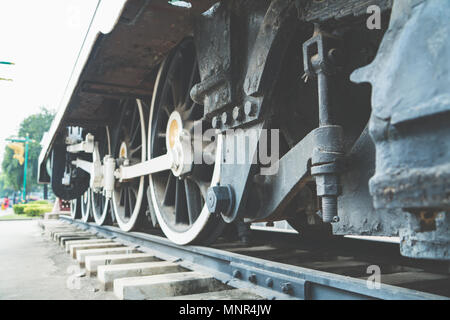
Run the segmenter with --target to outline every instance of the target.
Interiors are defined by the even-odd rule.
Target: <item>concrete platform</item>
[[[127,264],[105,265],[98,266],[97,277],[101,285],[104,290],[111,290],[113,286],[113,281],[116,279],[139,276],[147,276],[152,275],[173,273],[180,272],[185,272],[189,270],[181,267],[179,264],[171,262],[163,261],[158,262],[153,262],[133,263]]]
[[[48,212],[44,214],[44,219],[47,220],[55,220],[59,219],[60,216],[70,216],[70,212],[62,212],[58,213]]]
[[[103,243],[107,243],[114,242],[113,240],[109,239],[100,238],[96,238],[94,239],[74,240],[67,240],[65,243],[65,251],[69,253],[71,253],[71,246],[77,245],[88,244]]]
[[[41,226],[44,230],[49,231],[58,229],[63,228],[76,228],[76,226],[74,225],[63,223],[56,223],[52,224],[46,223],[42,223]]]
[[[59,229],[54,229],[48,232],[45,233],[53,240],[55,240],[55,234],[62,233],[69,233],[82,232],[82,230],[74,228],[57,228]]]
[[[239,289],[231,289],[229,290],[225,290],[213,292],[201,293],[197,294],[176,296],[167,298],[167,297],[163,300],[265,300],[264,298],[251,292],[245,290]]]
[[[59,242],[59,239],[64,236],[88,236],[93,235],[92,233],[83,231],[75,231],[77,232],[59,233],[54,233],[53,240],[56,240],[54,241]]]
[[[80,229],[72,227],[58,227],[56,228],[45,228],[44,230],[46,235],[50,236],[50,238],[53,238],[53,233],[58,232],[68,232],[73,231],[71,232],[80,231]]]
[[[89,256],[85,257],[85,267],[87,276],[93,276],[97,274],[97,270],[98,266],[105,265],[111,265],[129,263],[134,263],[147,262],[160,261],[160,259],[156,258],[153,254],[149,253],[132,253],[130,254],[114,254],[94,256]]]
[[[83,267],[85,266],[85,258],[88,256],[93,256],[111,254],[117,254],[121,253],[122,254],[135,253],[139,251],[136,248],[132,247],[121,246],[119,247],[100,248],[96,249],[89,249],[81,250],[77,251],[77,255],[76,258],[80,266]]]
[[[77,255],[78,251],[81,251],[91,249],[101,249],[105,248],[122,247],[123,245],[119,243],[110,240],[106,242],[95,243],[75,244],[70,244],[69,247],[69,251],[72,258],[77,259]]]
[[[73,260],[53,241],[43,235],[43,230],[37,223],[43,220],[26,220],[8,221],[0,221],[0,300],[107,300],[116,299],[113,292],[100,290],[98,280],[93,278],[75,276],[79,271]],[[29,308],[38,314],[42,308]],[[3,316],[8,317],[5,312]],[[17,311],[21,311],[20,306]]]
[[[93,235],[89,236],[64,236],[60,237],[59,242],[60,246],[65,249],[65,245],[67,241],[73,241],[84,240],[88,240],[97,239],[97,237]]]
[[[216,291],[221,290],[228,287],[208,274],[197,272],[180,272],[178,273],[164,274],[149,276],[118,279],[114,280],[114,293],[117,298],[125,300],[131,300],[158,299],[175,296]]]

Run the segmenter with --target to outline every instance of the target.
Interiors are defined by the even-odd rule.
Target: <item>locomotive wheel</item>
[[[127,103],[124,117],[121,122],[117,139],[114,158],[117,159],[117,165],[133,165],[145,161],[147,152],[144,110],[145,106],[140,100],[131,100]],[[124,181],[116,181],[112,199],[112,209],[117,222],[120,228],[125,231],[130,231],[138,226],[138,222],[144,208],[143,203],[145,187],[145,177],[143,176]]]
[[[106,198],[103,194],[101,190],[97,190],[91,189],[91,199],[92,213],[95,221],[97,225],[103,225],[112,223],[111,210],[111,200]],[[99,145],[99,153],[101,160],[106,155],[111,153],[110,139],[109,132],[109,128],[105,126],[105,134],[100,141],[101,145]]]
[[[71,218],[74,219],[80,219],[81,215],[81,209],[79,203],[80,205],[80,198],[78,198],[70,201],[70,208]]]
[[[83,222],[87,222],[92,221],[92,215],[91,194],[91,190],[89,187],[80,198],[81,215],[81,219]]]
[[[149,191],[151,199],[150,209],[156,218],[164,234],[172,241],[178,244],[199,243],[209,243],[215,240],[224,229],[225,223],[220,215],[210,215],[205,202],[207,189],[211,185],[215,185],[219,182],[221,145],[222,138],[220,134],[215,144],[202,143],[201,155],[188,154],[192,148],[194,127],[201,124],[203,130],[207,129],[207,124],[200,121],[203,115],[203,107],[193,102],[190,97],[191,88],[200,80],[193,39],[189,38],[181,42],[164,61],[159,70],[154,89],[150,113],[148,143],[148,158],[152,159],[175,151],[177,139],[184,139],[186,148],[182,147],[177,150],[178,157],[184,159],[178,168],[154,173],[149,176]],[[205,155],[211,159],[212,165],[187,163],[189,170],[185,170],[186,160]]]

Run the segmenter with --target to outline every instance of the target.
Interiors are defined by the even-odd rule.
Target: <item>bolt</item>
[[[334,217],[337,216],[337,200],[336,196],[323,196],[322,199],[322,216],[323,222],[328,223],[333,222]]]
[[[339,216],[334,216],[332,220],[333,223],[338,223],[340,220]]]
[[[291,284],[289,283],[284,283],[281,285],[281,289],[283,293],[287,294],[291,294],[293,289]]]
[[[241,120],[243,115],[242,112],[241,108],[239,106],[235,106],[237,107],[234,107],[232,114],[233,119],[237,121]]]
[[[254,116],[256,112],[255,113],[256,105],[250,101],[247,101],[244,106],[244,111],[247,116]]]
[[[228,112],[223,112],[221,116],[221,120],[224,125],[229,124],[231,119],[230,118],[227,113]]]
[[[231,186],[228,185],[224,186],[215,186],[208,188],[207,193],[207,198],[206,200],[208,209],[210,213],[217,214],[222,213],[226,215],[230,212],[233,204],[232,197],[232,191]]]
[[[273,286],[273,281],[270,277],[266,279],[265,282],[267,286],[268,287],[272,288]]]
[[[241,278],[242,275],[240,271],[238,270],[234,270],[233,273],[233,277],[236,278]]]
[[[216,116],[215,115],[212,119],[212,127],[215,129],[219,127],[220,125],[220,118]]]
[[[248,280],[252,283],[256,284],[257,282],[257,278],[255,274],[251,274],[248,278]]]

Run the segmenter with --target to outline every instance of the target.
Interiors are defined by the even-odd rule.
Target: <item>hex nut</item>
[[[207,207],[210,213],[217,214],[228,214],[231,209],[232,205],[232,192],[231,188],[228,184],[227,186],[215,186],[208,188],[207,195],[206,199]]]
[[[324,175],[319,175],[315,176],[316,185],[317,191],[317,196],[335,195],[339,195],[339,190],[338,179],[336,175],[332,174],[322,174]]]

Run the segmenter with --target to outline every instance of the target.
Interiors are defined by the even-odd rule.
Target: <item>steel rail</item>
[[[87,223],[67,217],[61,215],[60,219],[81,228],[115,240],[121,242],[138,247],[143,252],[154,252],[158,258],[176,261],[181,265],[190,269],[207,272],[219,280],[233,287],[250,290],[255,293],[268,299],[304,299],[308,300],[341,299],[371,300],[375,299],[398,300],[450,300],[447,297],[385,284],[381,284],[379,288],[370,288],[365,280],[335,274],[281,263],[202,246],[179,246],[162,237],[140,232],[125,232],[114,226],[99,226],[92,223]]]

